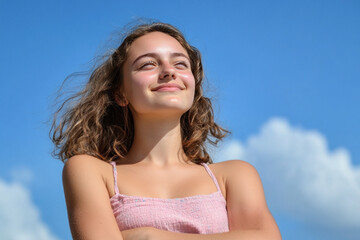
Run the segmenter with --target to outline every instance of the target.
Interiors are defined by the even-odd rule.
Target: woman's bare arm
[[[226,175],[225,181],[227,196],[227,206],[230,232],[235,231],[239,232],[239,238],[241,235],[243,239],[281,239],[281,236],[278,227],[269,210],[266,202],[263,187],[259,176],[255,168],[250,164],[246,162],[237,160],[223,162],[223,168]]]
[[[104,167],[104,163],[93,157],[85,155],[79,155],[71,158],[66,162],[63,171],[63,184],[71,232],[74,240],[97,240],[101,239],[112,240],[124,240],[118,227],[110,205],[109,196],[104,180],[100,172],[100,168]]]

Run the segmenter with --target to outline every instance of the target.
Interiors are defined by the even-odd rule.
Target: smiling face
[[[128,102],[133,113],[138,114],[154,114],[158,113],[165,114],[179,114],[180,116],[190,108],[194,100],[195,82],[191,69],[189,57],[186,51],[176,39],[162,32],[152,32],[140,37],[133,42],[129,50],[127,59],[124,64],[123,69],[123,94]]]

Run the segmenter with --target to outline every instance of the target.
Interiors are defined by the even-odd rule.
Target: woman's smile
[[[185,89],[185,87],[181,87],[181,86],[175,83],[165,83],[167,84],[162,84],[152,89],[152,91],[157,92],[176,92],[181,91]]]

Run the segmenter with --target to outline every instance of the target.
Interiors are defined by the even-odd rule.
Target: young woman
[[[63,182],[71,231],[74,239],[138,240],[145,239],[168,240],[209,239],[281,239],[278,228],[267,207],[260,179],[255,169],[248,163],[238,160],[227,161],[213,164],[206,150],[206,141],[215,144],[225,136],[227,132],[214,122],[210,99],[203,96],[202,88],[203,74],[200,54],[197,49],[188,44],[180,31],[168,24],[160,23],[152,23],[138,26],[129,33],[122,43],[104,63],[94,70],[84,90],[66,101],[58,111],[63,113],[59,123],[54,122],[52,131],[58,157],[65,162],[63,173]]]

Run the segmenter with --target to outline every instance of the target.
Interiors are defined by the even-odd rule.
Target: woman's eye
[[[150,69],[157,64],[153,61],[149,61],[147,62],[146,62],[140,65],[139,69],[143,69],[147,70],[145,69]]]
[[[188,68],[188,64],[186,62],[180,61],[182,62],[177,62],[175,65],[181,68]]]

